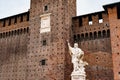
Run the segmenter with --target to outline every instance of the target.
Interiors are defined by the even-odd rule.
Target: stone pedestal
[[[85,73],[83,73],[73,72],[71,75],[71,80],[86,80],[86,76]]]

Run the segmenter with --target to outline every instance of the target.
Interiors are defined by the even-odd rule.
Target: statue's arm
[[[68,47],[70,52],[70,56],[72,53],[72,47],[70,45],[69,41],[67,39]]]

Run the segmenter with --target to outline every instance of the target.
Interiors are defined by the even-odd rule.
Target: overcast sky
[[[0,0],[0,18],[2,18],[17,14],[28,11],[28,10],[30,7],[30,0]],[[90,13],[99,11],[103,11],[104,10],[102,6],[106,4],[117,2],[120,2],[120,0],[77,0],[77,15],[81,15]]]

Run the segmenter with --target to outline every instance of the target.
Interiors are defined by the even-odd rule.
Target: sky
[[[0,18],[2,18],[10,16],[21,13],[28,11],[30,8],[30,0],[0,0]],[[120,0],[77,0],[77,10],[76,8],[77,12],[77,16],[80,15],[82,15],[95,12],[102,11],[104,10],[102,6],[106,4],[108,4],[116,2],[120,2]]]

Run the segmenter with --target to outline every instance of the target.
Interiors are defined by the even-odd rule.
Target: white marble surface
[[[69,41],[68,43],[69,51],[72,58],[73,67],[74,69],[71,75],[71,79],[74,80],[86,80],[86,77],[85,66],[89,64],[88,63],[84,61],[83,60],[84,56],[84,52],[79,48],[78,49],[78,44],[76,43],[75,42],[74,47],[71,47]]]
[[[51,13],[47,13],[49,14],[44,14],[40,16],[41,18],[41,22],[40,33],[50,32],[51,30],[50,21],[50,17]]]

